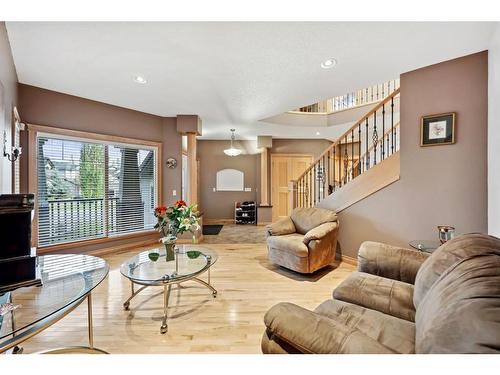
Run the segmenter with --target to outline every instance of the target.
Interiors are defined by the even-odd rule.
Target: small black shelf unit
[[[243,202],[235,202],[234,220],[236,224],[252,224],[257,225],[257,204],[253,201],[245,201]]]

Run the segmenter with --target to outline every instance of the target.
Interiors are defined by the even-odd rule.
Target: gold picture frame
[[[456,140],[455,133],[456,112],[448,112],[450,113],[445,113],[422,116],[421,121],[420,147],[455,144]]]

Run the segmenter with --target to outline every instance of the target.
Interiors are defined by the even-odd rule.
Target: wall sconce
[[[7,133],[4,129],[3,151],[3,156],[8,158],[7,159],[11,162],[15,162],[21,154],[22,152],[22,148],[20,147],[12,147],[12,151],[11,153],[7,153]]]

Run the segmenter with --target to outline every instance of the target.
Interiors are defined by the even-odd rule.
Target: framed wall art
[[[422,117],[421,126],[421,146],[429,146],[449,144],[455,143],[455,129],[456,113],[454,112],[441,114],[431,115]]]

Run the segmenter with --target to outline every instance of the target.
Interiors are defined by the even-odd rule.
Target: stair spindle
[[[368,136],[368,117],[366,117],[365,134],[365,145],[366,143],[365,153],[366,157],[365,158],[365,171],[369,169],[369,155]]]
[[[381,160],[384,160],[385,158],[385,140],[384,136],[385,132],[385,104],[383,104],[382,107],[382,135],[381,154]]]
[[[352,129],[351,132],[351,176],[351,180],[354,178],[353,173],[354,160],[354,129]]]
[[[374,165],[378,164],[377,163],[377,147],[378,141],[377,122],[377,117],[376,110],[373,115],[374,117],[374,129],[372,135],[373,150],[374,158],[373,157]]]
[[[392,97],[391,100],[391,156],[394,152],[394,97]]]

